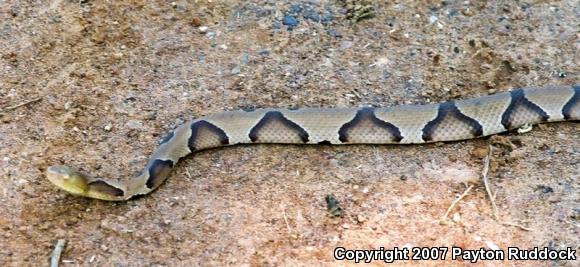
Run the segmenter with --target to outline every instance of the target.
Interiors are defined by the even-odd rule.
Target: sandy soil
[[[293,146],[271,145],[241,146],[198,153],[181,163],[168,181],[152,195],[124,203],[111,203],[74,197],[55,189],[42,174],[49,165],[64,163],[103,177],[126,177],[139,172],[162,135],[187,120],[213,112],[250,107],[387,106],[405,103],[424,103],[477,96],[518,87],[579,83],[579,23],[577,1],[503,1],[499,4],[489,1],[375,1],[373,17],[354,22],[354,1],[161,1],[155,2],[135,0],[122,3],[115,1],[6,1],[0,4],[0,137],[0,266],[45,266],[57,239],[68,241],[61,260],[63,266],[285,265],[336,264],[331,253],[337,245],[353,249],[413,246],[457,246],[470,249],[514,246],[579,249],[579,124],[570,123],[544,125],[531,132],[454,143],[413,146]],[[495,143],[490,175],[500,218],[495,218],[480,177],[488,145]],[[343,217],[330,217],[325,204],[325,195],[334,193],[344,211]],[[577,262],[480,262],[481,264],[577,266]],[[444,223],[440,222],[448,207],[471,185],[475,186],[457,205]],[[5,108],[36,98],[41,99],[14,109]],[[442,261],[420,262],[437,266]]]

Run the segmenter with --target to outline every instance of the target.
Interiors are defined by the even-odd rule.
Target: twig
[[[465,197],[474,186],[472,185],[471,185],[463,192],[464,193],[455,200],[453,202],[448,208],[445,214],[441,219],[441,221],[444,221],[448,216],[452,209],[456,206],[459,201]]]
[[[533,229],[528,227],[523,226],[518,224],[507,222],[503,222],[500,224],[508,226],[513,226],[521,229],[527,231],[533,231]]]
[[[493,213],[494,219],[498,220],[498,210],[495,201],[495,197],[496,197],[492,192],[491,188],[489,184],[488,173],[492,155],[492,150],[493,148],[490,143],[488,153],[484,161],[484,168],[482,173],[484,185],[488,196],[490,200],[493,209]]]
[[[492,151],[493,147],[490,143],[489,147],[488,154],[485,159],[485,165],[482,173],[484,185],[488,196],[490,200],[493,210],[493,215],[495,220],[499,220],[499,214],[497,206],[495,200],[497,196],[497,192],[492,192],[491,187],[489,183],[488,174],[490,164],[492,156]],[[534,229],[510,222],[501,222],[502,225],[511,226],[519,228],[525,231],[531,231]]]
[[[38,97],[36,98],[22,102],[22,103],[11,106],[1,109],[0,108],[0,112],[4,112],[16,109],[23,106],[36,102],[40,101],[42,98],[43,97]]]
[[[292,231],[287,218],[285,208],[283,210],[283,214],[284,220],[286,224],[288,232],[288,234],[291,234]]]
[[[59,239],[56,244],[54,249],[51,255],[50,263],[50,267],[57,267],[59,266],[60,258],[66,244],[66,240],[62,239]]]

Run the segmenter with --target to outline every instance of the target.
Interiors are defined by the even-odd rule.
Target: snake
[[[546,122],[569,121],[578,121],[580,117],[580,85],[564,86],[551,86],[519,88],[509,91],[462,100],[449,101],[436,104],[414,105],[403,105],[391,107],[331,108],[271,108],[228,111],[207,115],[180,125],[163,138],[143,169],[139,174],[127,179],[107,179],[88,176],[70,167],[62,165],[50,166],[46,171],[47,179],[61,189],[74,195],[110,201],[122,201],[149,194],[157,188],[165,181],[181,159],[197,151],[240,144],[274,143],[289,144],[418,144],[463,140],[487,136]]]

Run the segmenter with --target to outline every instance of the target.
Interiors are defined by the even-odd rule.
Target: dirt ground
[[[521,87],[554,84],[579,84],[580,39],[577,1],[342,1],[338,0],[286,1],[52,1],[3,1],[0,5],[0,139],[0,266],[45,266],[58,238],[68,241],[61,258],[61,266],[318,265],[355,264],[333,260],[333,248],[366,249],[425,246],[461,247],[467,249],[520,247],[579,248],[580,131],[577,123],[555,123],[534,128],[533,132],[443,144],[408,146],[304,146],[270,145],[238,146],[199,153],[181,163],[161,189],[146,197],[120,204],[74,197],[56,189],[44,176],[44,169],[53,164],[69,164],[95,176],[129,178],[141,169],[163,134],[185,121],[214,112],[251,107],[281,107],[386,106],[467,98]],[[494,147],[489,176],[497,207],[497,220],[482,182],[483,159],[490,144]],[[576,261],[480,261],[479,265],[579,266]],[[328,194],[334,194],[343,210],[342,217],[330,217],[325,199]],[[443,261],[401,261],[397,265],[439,265]],[[470,185],[474,186],[442,221],[447,209]],[[445,262],[465,266],[469,261],[452,261],[449,255]]]

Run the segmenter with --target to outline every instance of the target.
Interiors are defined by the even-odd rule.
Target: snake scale
[[[120,201],[150,193],[166,180],[172,170],[181,158],[199,150],[239,144],[265,143],[320,144],[413,144],[470,139],[499,133],[524,126],[545,122],[580,120],[580,85],[572,86],[551,86],[520,89],[471,99],[426,105],[399,106],[387,108],[315,108],[293,109],[262,109],[243,111],[233,111],[214,114],[194,120],[180,126],[166,136],[153,154],[142,172],[133,178],[120,181],[88,177],[67,166],[52,166],[47,169],[47,176],[50,181],[63,190],[76,195],[111,201]]]

